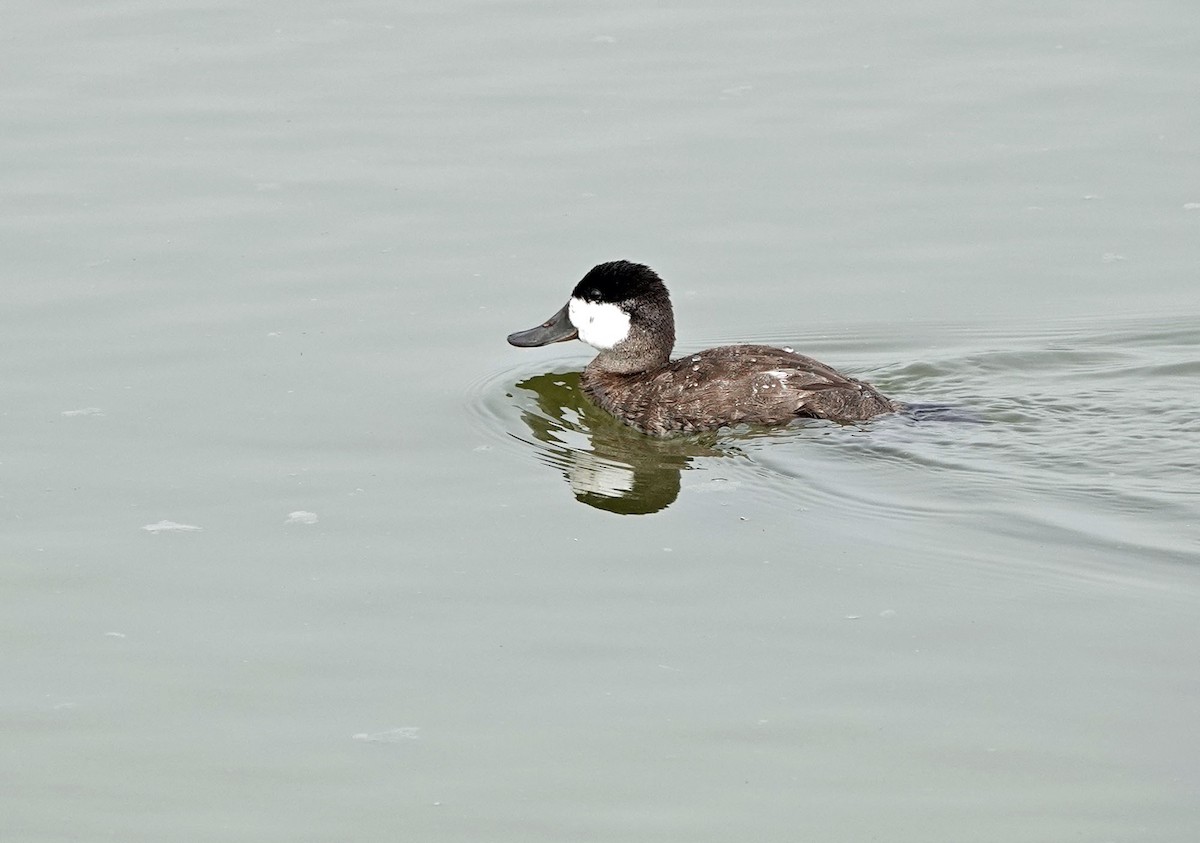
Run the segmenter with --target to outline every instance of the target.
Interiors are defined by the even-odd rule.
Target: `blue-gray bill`
[[[561,309],[541,325],[527,330],[511,334],[506,338],[509,344],[518,347],[536,347],[558,342],[572,340],[578,338],[578,331],[570,320],[568,312],[569,305],[564,305]]]

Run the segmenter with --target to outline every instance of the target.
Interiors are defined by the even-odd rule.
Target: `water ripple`
[[[494,373],[471,387],[478,423],[512,448],[531,449],[540,461],[562,473],[579,501],[623,513],[649,513],[673,504],[682,491],[717,480],[768,505],[819,507],[831,529],[897,534],[896,540],[937,542],[948,524],[964,526],[1001,544],[1018,536],[1093,551],[1113,564],[1132,556],[1193,565],[1200,561],[1200,424],[1190,378],[1200,373],[1200,328],[1180,322],[1063,323],[1021,333],[936,330],[943,344],[918,360],[913,337],[871,336],[832,356],[826,348],[803,348],[865,376],[899,399],[931,403],[860,426],[805,421],[777,430],[734,429],[708,435],[659,440],[637,434],[594,408],[580,392],[576,362],[545,371],[544,361]],[[882,359],[905,360],[866,373],[861,364]],[[694,483],[680,482],[684,470],[709,472]]]

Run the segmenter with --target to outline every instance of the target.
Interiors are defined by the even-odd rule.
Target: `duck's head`
[[[537,327],[509,335],[508,342],[516,347],[534,347],[578,338],[598,350],[596,365],[606,371],[626,374],[660,367],[669,361],[675,338],[672,309],[667,289],[657,274],[647,266],[622,260],[597,265],[584,276],[575,287],[567,304],[545,322]]]

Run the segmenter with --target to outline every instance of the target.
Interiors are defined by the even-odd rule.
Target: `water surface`
[[[5,840],[611,840],[1194,840],[1200,823],[1198,492],[1200,165],[1194,62],[1200,36],[1190,4],[1045,4],[978,9],[943,3],[607,5],[596,9],[520,3],[176,3],[16,4],[0,52],[0,139],[4,306],[0,311],[0,580],[4,587],[0,758]],[[951,407],[954,412],[653,442],[595,413],[577,393],[583,346],[511,350],[503,337],[552,313],[591,264],[617,258],[644,260],[663,274],[676,302],[681,352],[740,339],[794,346],[908,401]]]

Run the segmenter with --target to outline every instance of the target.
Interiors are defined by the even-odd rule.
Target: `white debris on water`
[[[697,493],[713,493],[732,492],[742,486],[742,481],[732,481],[726,478],[717,477],[702,483],[694,487],[693,491]]]
[[[155,534],[166,532],[198,532],[203,530],[201,526],[185,524],[168,520],[163,520],[154,524],[149,524],[142,527],[142,530]]]
[[[307,511],[295,511],[289,513],[284,523],[287,524],[301,524],[310,525],[318,522],[318,516],[316,513]]]
[[[80,408],[82,409],[66,410],[62,411],[61,415],[65,417],[86,416],[103,416],[104,412],[101,408],[93,407]]]
[[[357,741],[379,743],[398,743],[410,740],[418,740],[420,736],[420,727],[410,726],[408,727],[400,727],[376,733],[359,733],[352,735],[352,739]]]

